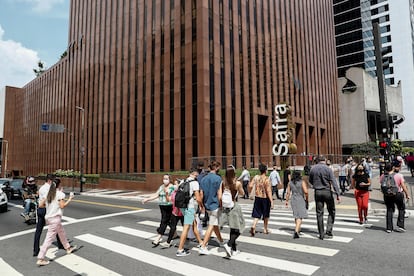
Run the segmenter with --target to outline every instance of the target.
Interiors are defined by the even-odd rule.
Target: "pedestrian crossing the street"
[[[148,270],[154,269],[167,275],[251,275],[261,270],[261,274],[290,275],[317,275],[318,271],[326,258],[335,258],[345,245],[350,244],[371,225],[359,225],[356,215],[337,214],[334,226],[334,235],[332,239],[322,241],[318,239],[317,227],[315,213],[310,211],[308,219],[303,220],[301,235],[299,239],[292,239],[294,228],[294,220],[290,209],[271,210],[269,225],[270,234],[260,233],[262,222],[257,225],[258,234],[253,237],[247,232],[252,222],[251,213],[252,205],[246,204],[241,206],[247,224],[243,234],[237,239],[238,249],[242,252],[228,260],[224,249],[219,247],[214,236],[209,246],[210,256],[198,257],[197,242],[188,241],[185,246],[193,253],[187,257],[181,258],[175,256],[176,247],[166,248],[156,247],[151,244],[156,235],[156,229],[159,225],[159,214],[149,215],[146,211],[147,216],[137,216],[137,220],[127,225],[113,225],[92,233],[86,232],[73,237],[74,243],[83,247],[73,254],[67,255],[63,251],[56,248],[49,248],[46,257],[54,261],[49,265],[58,266],[79,275],[127,275],[125,268],[127,264]],[[2,275],[23,275],[18,268],[12,266],[8,260],[0,258],[0,269]],[[229,238],[229,229],[225,226],[221,231],[224,240]],[[370,217],[370,223],[377,223],[381,219],[374,217]],[[117,260],[122,260],[126,265],[117,265]],[[177,226],[178,235],[181,231],[183,226]],[[68,224],[76,224],[76,220],[71,219]],[[152,275],[148,273],[129,275]],[[132,214],[137,211],[131,211],[127,214]],[[101,252],[98,257],[95,252]],[[177,244],[179,240],[172,241]]]

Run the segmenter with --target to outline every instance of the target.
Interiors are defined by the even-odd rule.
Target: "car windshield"
[[[15,188],[22,188],[23,180],[21,179],[15,179],[14,181],[13,179],[10,185]]]
[[[10,179],[0,179],[0,185],[10,181]]]

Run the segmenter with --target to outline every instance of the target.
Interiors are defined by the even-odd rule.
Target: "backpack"
[[[398,193],[398,188],[394,178],[394,175],[392,174],[387,174],[386,176],[385,174],[381,182],[381,190],[384,195],[385,196],[389,197],[394,196]]]
[[[179,217],[183,216],[182,212],[181,212],[180,208],[178,208],[175,204],[175,198],[177,191],[178,190],[174,190],[171,195],[171,199],[172,205],[173,206],[172,213],[174,216],[178,216]]]
[[[190,193],[190,182],[194,180],[183,180],[185,181],[181,182],[176,191],[174,205],[178,208],[187,208],[188,206],[188,204],[191,198]]]
[[[222,194],[222,207],[224,208],[228,208],[230,209],[234,207],[234,203],[232,197],[231,191],[228,189],[224,189],[223,193]]]

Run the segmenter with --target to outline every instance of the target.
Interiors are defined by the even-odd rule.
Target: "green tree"
[[[352,155],[358,156],[356,155],[365,156],[374,156],[378,155],[378,147],[375,142],[369,142],[365,143],[357,144],[352,145]]]
[[[390,148],[391,154],[401,154],[403,151],[402,141],[398,139],[394,139],[393,141],[392,139],[391,146],[391,150]]]
[[[33,69],[34,73],[35,73],[36,77],[38,77],[46,71],[46,67],[45,69],[44,64],[43,62],[39,60],[38,63],[38,68]]]
[[[60,59],[62,59],[67,56],[67,51],[65,51],[61,54]]]

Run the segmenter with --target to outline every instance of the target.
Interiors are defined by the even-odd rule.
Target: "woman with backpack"
[[[367,217],[368,211],[369,193],[369,189],[371,184],[371,180],[362,163],[356,165],[355,172],[352,177],[351,189],[355,189],[354,195],[357,203],[359,220],[359,224],[363,224],[368,222]]]
[[[222,212],[220,219],[220,226],[229,225],[230,229],[230,238],[228,242],[223,245],[226,252],[228,258],[237,255],[240,251],[236,247],[236,240],[244,229],[245,223],[241,207],[237,204],[238,196],[244,197],[244,193],[243,184],[236,179],[235,169],[233,165],[227,167],[222,187],[222,196],[221,200]]]
[[[175,189],[171,179],[170,175],[167,174],[163,176],[163,184],[159,187],[157,191],[141,202],[145,204],[146,202],[158,199],[158,202],[161,213],[161,220],[160,225],[157,229],[158,236],[152,242],[153,246],[158,246],[162,239],[162,235],[164,235],[166,228],[170,223],[172,212],[173,205],[170,201],[170,196]]]
[[[386,232],[390,233],[394,231],[393,220],[393,215],[395,211],[395,204],[398,209],[397,228],[399,232],[405,232],[404,217],[405,211],[404,196],[404,192],[408,200],[410,198],[405,182],[404,178],[402,174],[393,172],[394,168],[399,168],[400,165],[396,164],[393,165],[389,163],[385,165],[384,174],[380,178],[380,184],[384,197],[384,202],[387,208],[386,217]]]

